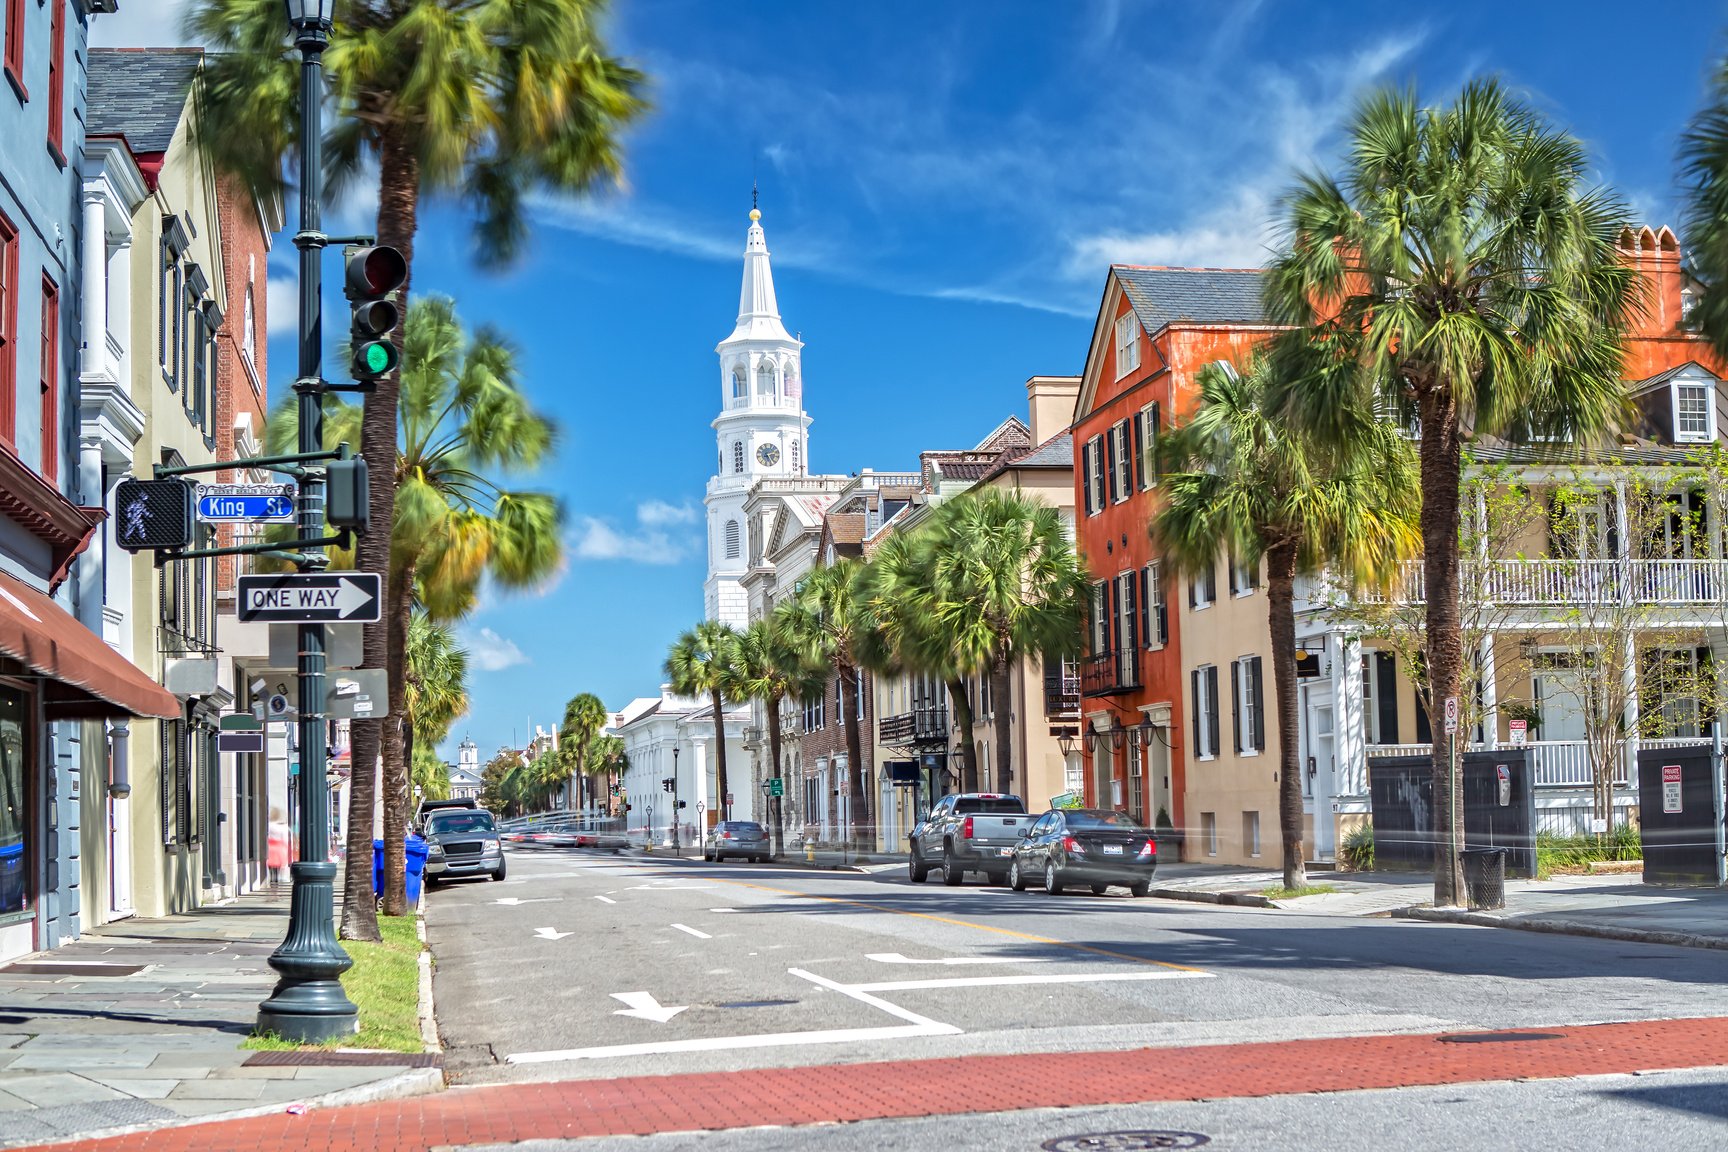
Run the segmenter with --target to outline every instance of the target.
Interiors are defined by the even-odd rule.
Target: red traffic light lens
[[[386,295],[400,287],[406,279],[407,267],[402,254],[393,247],[381,245],[354,250],[348,260],[346,277],[347,287],[352,294],[364,297],[376,297]]]

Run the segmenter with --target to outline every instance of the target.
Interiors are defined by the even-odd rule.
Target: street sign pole
[[[291,906],[287,937],[268,960],[281,977],[270,998],[259,1005],[258,1028],[300,1043],[318,1042],[354,1034],[359,1028],[357,1007],[346,997],[339,978],[353,963],[335,937],[333,895],[336,865],[329,860],[327,757],[325,722],[325,636],[322,622],[302,622],[299,626],[298,680],[300,855],[291,866]],[[321,291],[321,258],[327,239],[320,228],[321,106],[324,93],[321,59],[331,30],[326,19],[295,19],[294,36],[302,58],[300,93],[300,227],[294,241],[300,256],[299,278],[298,447],[303,454],[323,450]],[[321,474],[309,470],[301,486],[297,525],[303,541],[323,537],[325,484]],[[306,547],[296,565],[301,572],[321,570],[329,563],[322,547]],[[366,898],[369,894],[349,893],[349,899]]]

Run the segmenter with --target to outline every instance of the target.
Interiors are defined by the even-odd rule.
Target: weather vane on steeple
[[[758,190],[756,181],[753,178],[752,189],[752,207],[749,217],[753,222],[759,221],[761,216],[758,205]]]

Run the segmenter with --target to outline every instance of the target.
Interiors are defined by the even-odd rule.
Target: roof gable
[[[94,136],[123,136],[136,154],[166,153],[187,107],[189,91],[203,64],[203,50],[195,48],[110,49],[90,49],[88,66],[87,133]]]

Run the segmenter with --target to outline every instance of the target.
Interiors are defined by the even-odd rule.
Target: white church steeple
[[[752,207],[747,235],[738,314],[733,332],[716,347],[721,367],[721,411],[712,423],[717,432],[718,464],[706,494],[709,560],[705,592],[706,617],[743,627],[747,616],[747,597],[739,582],[749,565],[752,542],[742,511],[751,486],[760,478],[802,476],[808,469],[807,429],[811,421],[802,409],[801,342],[787,332],[780,316],[760,210]]]

